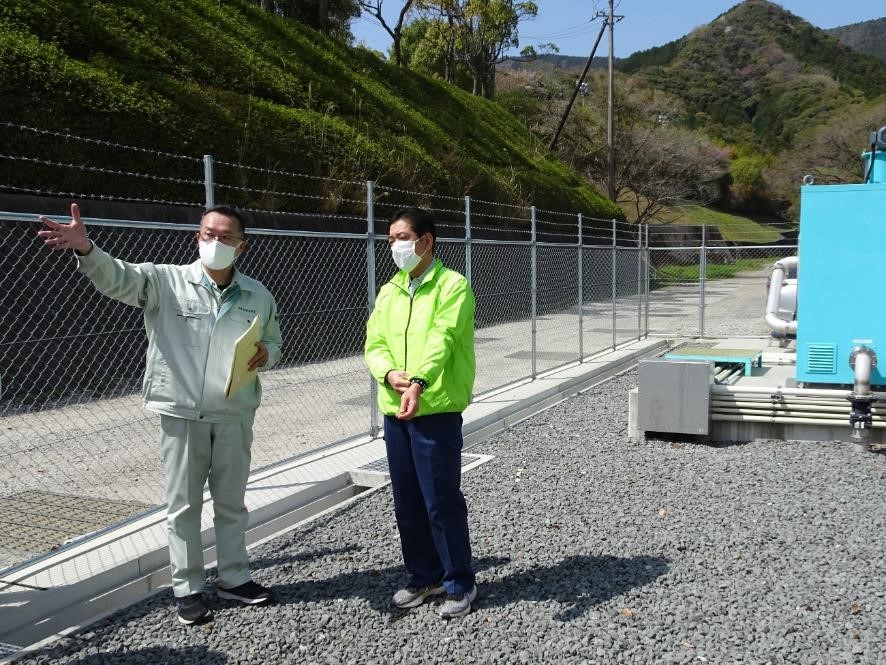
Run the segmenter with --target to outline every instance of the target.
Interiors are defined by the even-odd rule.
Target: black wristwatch
[[[410,379],[410,384],[417,384],[420,386],[422,393],[427,389],[427,383],[425,380],[418,377],[414,377]]]

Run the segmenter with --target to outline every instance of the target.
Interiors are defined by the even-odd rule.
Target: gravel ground
[[[465,475],[480,595],[472,613],[461,620],[441,621],[430,604],[405,613],[390,609],[389,596],[404,577],[388,487],[254,549],[255,579],[276,588],[280,604],[266,608],[241,608],[211,596],[217,614],[213,623],[188,629],[175,622],[171,592],[167,590],[28,657],[24,662],[109,664],[172,663],[666,663],[886,663],[886,563],[883,559],[886,521],[886,458],[857,452],[849,444],[773,442],[712,446],[676,441],[628,442],[626,434],[627,391],[637,383],[632,372],[543,412],[473,449],[496,457]]]

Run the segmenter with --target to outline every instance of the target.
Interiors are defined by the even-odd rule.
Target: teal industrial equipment
[[[835,185],[815,185],[810,182],[801,188],[801,206],[797,306],[797,380],[805,385],[836,384],[852,386],[850,423],[854,438],[863,438],[871,426],[871,405],[876,399],[870,392],[872,386],[886,386],[885,365],[878,367],[877,353],[886,358],[886,310],[881,295],[886,284],[886,126],[871,134],[871,149],[866,153],[863,184]]]
[[[799,246],[797,330],[797,380],[809,384],[854,384],[854,372],[849,359],[856,348],[865,347],[881,355],[886,353],[886,307],[881,296],[886,285],[886,126],[872,135],[872,149],[865,153],[865,183],[842,185],[804,185],[801,189],[801,216]],[[885,364],[872,370],[871,385],[885,385]]]

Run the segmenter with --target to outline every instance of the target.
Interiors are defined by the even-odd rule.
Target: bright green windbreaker
[[[381,288],[367,326],[365,358],[371,373],[381,386],[378,400],[380,409],[386,416],[399,413],[401,396],[386,383],[385,378],[390,370],[405,370],[409,378],[417,377],[426,381],[428,386],[421,396],[418,416],[463,411],[470,402],[475,376],[474,325],[475,301],[473,293],[464,276],[443,266],[439,259],[435,259],[434,266],[410,298],[409,274],[401,270]]]

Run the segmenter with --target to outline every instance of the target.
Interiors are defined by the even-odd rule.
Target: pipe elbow
[[[796,335],[797,327],[797,321],[786,321],[778,317],[774,311],[766,312],[765,320],[766,324],[774,331],[779,333],[791,335]]]
[[[863,396],[870,394],[871,380],[873,369],[876,365],[876,354],[870,349],[864,346],[854,348],[850,357],[850,364],[854,372],[854,394]]]

